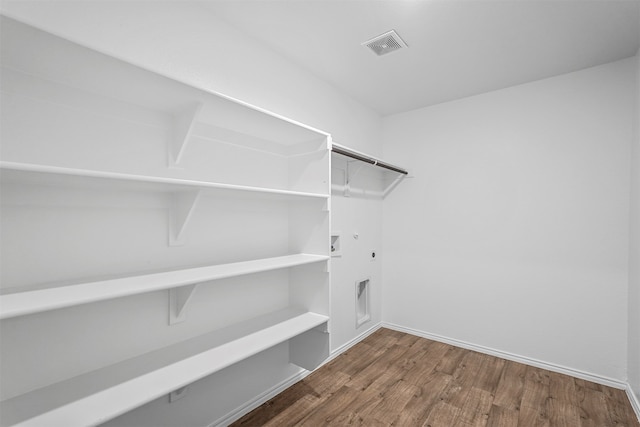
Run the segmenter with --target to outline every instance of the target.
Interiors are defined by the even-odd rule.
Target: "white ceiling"
[[[220,18],[251,36],[382,115],[397,113],[569,72],[632,56],[637,52],[640,44],[640,1],[595,0],[420,0],[215,0],[201,3]],[[410,47],[379,57],[364,47],[360,43],[394,28]]]

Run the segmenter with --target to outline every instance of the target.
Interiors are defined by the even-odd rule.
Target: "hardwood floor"
[[[319,426],[323,425],[376,427],[381,426],[414,426],[435,427],[476,426],[499,427],[640,427],[625,392],[579,379],[387,329],[380,329],[320,369],[237,421],[231,426]]]

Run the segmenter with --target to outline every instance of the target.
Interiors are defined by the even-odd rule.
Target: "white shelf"
[[[286,379],[293,365],[312,371],[329,357],[330,272],[329,262],[331,136],[327,133],[226,96],[192,86],[70,42],[2,16],[3,35],[12,42],[3,43],[0,93],[3,101],[3,155],[0,165],[3,224],[12,232],[3,234],[3,247],[12,253],[5,274],[14,287],[0,291],[0,318],[10,334],[3,335],[2,358],[6,362],[0,416],[0,426],[84,427],[101,424],[149,402],[164,406],[160,398],[245,359],[247,367],[269,373],[247,376],[244,363],[221,374],[241,375],[241,382],[209,377],[204,392],[212,396],[229,395],[223,404],[212,400],[204,405],[214,420],[230,405],[242,405],[240,388],[253,390],[257,396]],[[158,320],[165,310],[150,301],[134,310],[56,310],[109,299],[114,306],[131,304],[125,297],[158,291],[167,293],[169,325],[183,321],[197,289],[212,281],[239,276],[240,286],[225,282],[213,283],[203,295],[211,304],[188,324],[173,328]],[[182,411],[203,410],[195,393],[170,409],[180,418]],[[261,255],[257,253],[286,256],[220,264]],[[154,262],[164,264],[151,272],[144,267],[155,254]],[[210,266],[192,266],[208,252]],[[169,264],[191,267],[161,272]],[[192,339],[193,332],[212,331]],[[271,353],[258,354],[280,343]],[[119,268],[118,255],[127,259]],[[110,276],[99,276],[106,268]]]
[[[260,317],[149,353],[139,357],[7,400],[1,404],[2,426],[30,427],[54,426],[77,427],[95,426],[198,380],[280,343],[301,335],[328,322],[329,317],[313,313],[289,309]]]
[[[84,47],[5,18],[2,23],[13,37],[3,44],[3,67],[43,81],[52,82],[58,86],[70,88],[107,99],[115,99],[150,110],[177,116],[179,122],[185,112],[190,111],[193,104],[203,104],[203,108],[194,116],[192,121],[230,130],[245,135],[286,147],[327,136],[325,132],[231,97],[175,80],[172,76],[165,76],[132,64]],[[179,131],[175,143],[180,147],[189,133]],[[19,87],[23,93],[33,93],[34,84]],[[23,52],[37,52],[36,59],[25,56]],[[180,148],[175,153],[179,161]],[[178,125],[178,130],[186,128]],[[65,60],[59,60],[62,54]]]
[[[323,194],[302,192],[201,181],[163,177],[139,175],[111,172],[60,167],[56,166],[0,161],[1,180],[5,183],[27,183],[50,186],[65,186],[87,188],[95,188],[101,185],[116,186],[123,183],[122,189],[133,191],[178,192],[192,190],[203,190],[205,194],[214,193],[218,195],[223,192],[249,195],[253,198],[260,195],[281,199],[329,199],[329,194]]]
[[[304,254],[292,255],[179,270],[100,281],[22,292],[4,295],[0,295],[0,319],[4,319],[104,300],[160,290],[170,289],[220,279],[326,261],[328,256]]]
[[[168,242],[172,246],[184,244],[184,235],[192,215],[201,196],[236,199],[293,201],[328,200],[329,194],[312,193],[202,181],[165,177],[151,176],[92,170],[70,168],[47,165],[0,161],[0,181],[4,184],[27,184],[40,186],[92,190],[90,191],[115,190],[128,192],[165,193],[172,197],[171,210],[171,218]]]

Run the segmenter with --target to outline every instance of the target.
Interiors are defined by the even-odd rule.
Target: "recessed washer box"
[[[356,327],[356,329],[371,319],[370,308],[370,278],[359,280],[355,283]]]

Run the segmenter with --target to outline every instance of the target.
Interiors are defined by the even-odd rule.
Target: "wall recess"
[[[341,233],[339,232],[333,232],[331,235],[331,257],[341,257],[342,255],[341,237]]]
[[[355,285],[356,323],[356,329],[371,319],[370,308],[370,278],[356,281]]]

